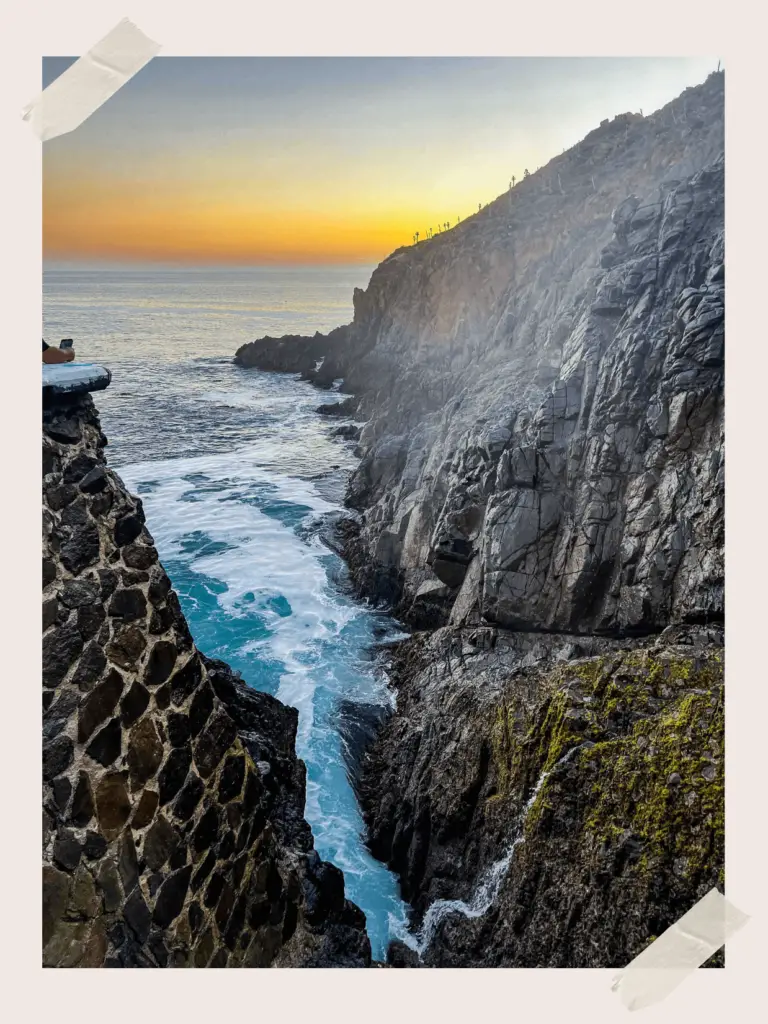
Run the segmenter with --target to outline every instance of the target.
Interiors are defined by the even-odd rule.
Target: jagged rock
[[[386,962],[388,966],[396,968],[418,968],[420,964],[418,953],[399,940],[392,940],[387,948]]]
[[[340,327],[326,335],[317,332],[313,337],[289,336],[277,339],[268,337],[241,346],[235,354],[234,362],[243,367],[251,367],[269,371],[300,373],[302,378],[327,389],[342,375],[339,371],[340,362],[348,340],[348,327]]]
[[[361,429],[353,424],[347,424],[335,428],[331,433],[332,436],[342,438],[346,440],[359,440]]]
[[[583,638],[580,659],[563,660],[566,636],[500,633],[492,647],[474,643],[466,628],[417,635],[396,650],[392,672],[398,695],[397,709],[368,753],[359,787],[372,852],[399,873],[404,894],[414,903],[417,930],[437,900],[461,900],[485,911],[472,917],[454,911],[439,918],[422,953],[425,966],[615,966],[628,961],[722,879],[724,851],[722,729],[723,648],[703,631],[691,628],[666,642]],[[498,874],[495,891],[487,885],[495,866]],[[484,883],[493,898],[479,898]],[[704,751],[713,758],[700,768]],[[699,804],[686,798],[693,789]]]
[[[339,402],[323,404],[318,407],[316,411],[319,415],[334,416],[346,416],[353,415],[357,407],[357,403],[354,397],[350,397]]]
[[[346,553],[361,591],[396,603],[399,615],[419,614],[418,589],[434,572],[452,591],[441,600],[442,621],[447,623],[457,602],[470,615],[511,628],[639,632],[661,628],[669,621],[723,620],[722,504],[723,340],[723,85],[719,74],[651,117],[611,122],[460,226],[386,259],[375,271],[367,291],[355,294],[355,318],[340,344],[324,350],[316,338],[313,354],[332,355],[365,423],[360,439],[362,462],[350,481],[349,504],[367,513]],[[599,266],[605,247],[611,248],[610,267]],[[561,189],[553,196],[547,182],[559,176]],[[466,566],[477,565],[466,587]]]
[[[97,733],[86,749],[86,753],[94,760],[99,762],[102,766],[107,767],[115,761],[121,752],[122,740],[122,731],[119,719],[115,718]]]

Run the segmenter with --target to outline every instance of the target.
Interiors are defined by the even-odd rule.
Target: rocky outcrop
[[[625,964],[723,877],[721,632],[694,629],[723,619],[723,373],[724,307],[722,77],[718,75],[650,118],[618,117],[478,215],[462,242],[447,235],[415,249],[407,277],[390,268],[368,288],[381,311],[376,343],[352,370],[368,422],[359,438],[364,457],[349,491],[362,519],[348,528],[347,553],[361,589],[386,595],[416,626],[446,627],[406,648],[396,714],[378,738],[363,774],[362,792],[373,850],[400,872],[406,897],[414,902],[422,961],[428,965],[601,966]],[[679,623],[678,643],[627,640],[660,631]]]
[[[311,359],[325,359],[356,398],[358,418],[368,419],[359,441],[364,458],[350,485],[349,504],[365,513],[350,555],[362,591],[398,590],[398,613],[420,625],[422,604],[454,624],[485,620],[510,628],[617,632],[658,630],[671,621],[709,621],[723,617],[722,457],[724,276],[723,219],[723,75],[718,73],[650,118],[627,114],[605,123],[579,144],[454,229],[394,254],[377,268],[366,291],[355,293],[355,320],[326,345],[319,334],[312,341]],[[301,368],[302,346],[265,340],[239,350],[264,369]],[[288,367],[287,350],[300,361]]]
[[[414,930],[424,966],[604,967],[625,965],[715,885],[722,885],[724,852],[722,632],[685,627],[668,629],[655,640],[623,641],[448,628],[415,636],[396,651],[393,678],[397,691],[397,712],[385,726],[364,767],[361,794],[372,852],[399,872],[405,897],[414,903]]]
[[[294,752],[298,712],[246,686],[225,664],[207,659],[195,647],[169,579],[161,566],[139,502],[104,463],[104,439],[91,398],[57,399],[43,413],[43,959],[45,966],[189,967],[256,966],[369,966],[370,950],[363,913],[345,898],[342,872],[319,859],[304,816],[305,768]]]
[[[354,325],[376,338],[346,375],[368,421],[359,441],[365,456],[350,486],[350,501],[365,512],[358,540],[366,570],[358,578],[367,590],[383,576],[398,583],[401,613],[419,623],[419,602],[425,595],[453,625],[484,620],[510,628],[618,632],[659,630],[671,621],[710,621],[723,615],[722,465],[724,294],[722,111],[721,75],[649,119],[620,118],[599,130],[458,229],[416,247],[400,264],[386,263],[372,276],[368,303],[378,314]]]
[[[650,117],[621,114],[454,229],[391,255],[355,297],[355,315],[342,344],[328,347],[334,373],[354,396],[361,461],[349,484],[348,503],[359,514],[339,527],[344,551],[360,593],[387,602],[421,633],[394,654],[399,706],[363,763],[361,789],[373,850],[400,873],[405,896],[414,903],[424,962],[434,965],[602,966],[625,962],[722,877],[722,720],[720,663],[724,609],[723,524],[724,211],[723,76],[718,72]],[[411,965],[399,946],[389,960]]]
[[[234,363],[245,368],[254,368],[266,371],[294,373],[299,374],[301,378],[318,386],[328,388],[342,375],[341,371],[347,354],[349,339],[349,330],[346,326],[335,329],[327,335],[317,332],[312,336],[289,335],[277,339],[268,336],[240,347],[235,354]]]

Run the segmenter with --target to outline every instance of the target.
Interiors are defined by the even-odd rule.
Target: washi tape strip
[[[31,103],[24,109],[23,116],[42,142],[72,131],[78,127],[155,56],[161,47],[142,33],[129,19],[123,19],[110,32],[52,83]]]
[[[629,1010],[637,1010],[661,1001],[691,973],[704,963],[738,930],[749,920],[748,916],[730,904],[718,890],[713,888],[685,914],[626,966],[611,985]]]

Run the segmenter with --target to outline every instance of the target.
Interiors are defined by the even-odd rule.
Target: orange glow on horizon
[[[585,136],[603,118],[627,110],[656,109],[704,72],[709,59],[411,58],[158,58],[75,131],[46,142],[43,153],[43,252],[45,259],[174,262],[193,264],[374,263],[448,222],[452,227],[507,191],[509,179],[534,171]],[[51,73],[63,71],[68,58],[48,58]]]
[[[76,183],[72,177],[43,186],[43,251],[46,259],[72,259],[227,264],[377,263],[399,247],[412,244],[414,231],[426,238],[426,229],[450,219],[442,211],[449,204],[435,195],[433,211],[413,210],[410,196],[398,207],[395,197],[372,194],[365,200],[362,196],[324,195],[323,208],[304,208],[279,191],[274,203],[265,203],[265,195],[234,194],[223,199],[222,191],[180,187],[173,194],[160,184],[79,179]]]

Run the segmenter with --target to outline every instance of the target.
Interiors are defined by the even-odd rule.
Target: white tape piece
[[[128,18],[122,20],[100,41],[53,82],[31,103],[25,108],[22,116],[31,126],[37,136],[44,141],[72,131],[78,127],[113,95],[157,54],[161,47],[142,33]]]
[[[749,920],[748,916],[729,903],[717,889],[713,888],[685,914],[627,965],[616,978],[612,986],[628,1010],[637,1010],[661,1001],[693,971],[697,969]]]

